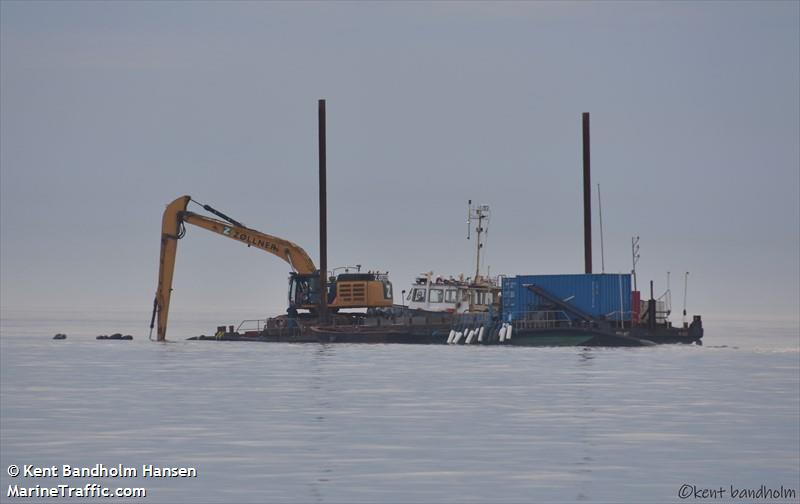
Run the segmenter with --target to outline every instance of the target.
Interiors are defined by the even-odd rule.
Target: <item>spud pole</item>
[[[326,324],[328,320],[327,297],[327,240],[326,189],[326,112],[325,107],[326,103],[324,99],[318,100],[318,115],[319,163],[319,212],[320,252],[320,268],[319,272],[320,280],[320,291],[319,320],[321,324]]]

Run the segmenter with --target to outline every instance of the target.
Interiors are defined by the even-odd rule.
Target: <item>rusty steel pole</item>
[[[320,286],[319,322],[326,325],[328,321],[327,290],[327,238],[326,163],[326,111],[325,107],[326,103],[324,99],[318,100],[318,129],[319,151],[319,217],[320,247],[320,268],[319,272]]]
[[[592,249],[591,226],[591,198],[590,175],[590,116],[588,112],[583,112],[582,117],[583,143],[583,185],[584,219],[584,241],[585,263],[585,274],[592,274]]]

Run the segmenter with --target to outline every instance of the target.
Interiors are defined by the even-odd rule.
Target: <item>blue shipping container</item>
[[[517,281],[516,277],[502,277],[502,299],[504,316],[507,311],[513,312],[516,306],[516,297]]]
[[[556,310],[550,302],[531,291],[526,285],[535,285],[546,290],[555,297],[570,304],[594,317],[612,320],[630,320],[631,292],[631,274],[570,274],[568,275],[520,275],[503,280],[503,315],[505,320],[516,320],[525,318],[530,312]],[[570,314],[570,318],[576,318]]]

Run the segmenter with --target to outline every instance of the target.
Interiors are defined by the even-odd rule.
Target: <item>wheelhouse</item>
[[[467,281],[439,277],[433,278],[432,274],[425,274],[418,277],[406,296],[406,300],[410,309],[437,312],[453,312],[460,313],[480,311],[488,311],[491,306],[499,304],[499,289],[490,283],[482,284],[473,284]]]

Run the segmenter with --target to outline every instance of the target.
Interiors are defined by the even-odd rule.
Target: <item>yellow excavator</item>
[[[151,331],[157,318],[157,341],[165,340],[177,245],[178,240],[184,237],[186,222],[272,254],[286,261],[295,270],[289,274],[289,310],[305,309],[315,314],[320,302],[320,272],[304,249],[295,243],[251,229],[208,205],[198,203],[187,195],[178,198],[168,205],[163,214],[158,282],[150,327]],[[344,308],[369,308],[390,307],[393,303],[392,285],[386,273],[344,273],[328,279],[328,305],[333,311]],[[201,215],[187,210],[189,202],[196,203],[222,220]]]

